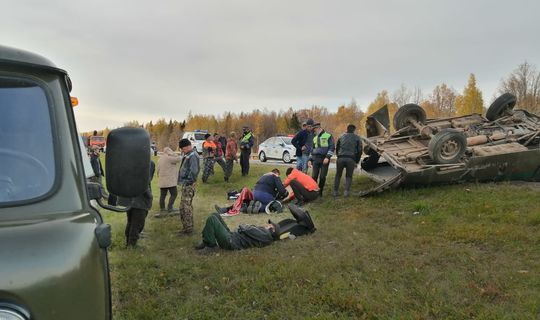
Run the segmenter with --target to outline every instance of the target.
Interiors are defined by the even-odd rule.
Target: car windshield
[[[288,137],[282,137],[282,141],[283,140],[285,144],[290,145],[292,145],[292,138]]]
[[[55,174],[55,167],[53,141],[48,103],[44,90],[35,83],[27,80],[0,77],[0,204],[29,200],[46,194],[53,186]]]
[[[195,133],[195,140],[205,140],[205,133]]]

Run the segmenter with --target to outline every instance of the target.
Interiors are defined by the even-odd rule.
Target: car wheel
[[[436,164],[449,164],[458,162],[465,152],[466,151],[467,141],[465,135],[461,132],[451,129],[444,129],[433,136],[428,145],[428,151],[431,158]]]
[[[285,151],[283,154],[282,158],[283,162],[288,163],[292,163],[292,160],[289,152]]]
[[[262,162],[266,162],[267,160],[266,155],[264,151],[261,151],[259,154],[259,160]]]
[[[493,121],[506,115],[513,109],[517,101],[516,97],[509,93],[505,93],[499,97],[491,104],[486,113],[486,117],[489,121]]]
[[[419,123],[425,123],[426,119],[426,114],[422,107],[416,104],[406,104],[399,108],[396,112],[393,119],[394,130],[399,130],[410,125],[412,119]]]

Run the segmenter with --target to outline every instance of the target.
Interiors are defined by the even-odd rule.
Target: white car
[[[186,132],[184,133],[182,138],[190,140],[194,150],[198,152],[200,154],[202,153],[203,149],[202,145],[205,140],[204,136],[209,132],[205,130],[194,130],[196,131]]]
[[[258,152],[259,160],[264,163],[268,159],[281,159],[286,163],[290,163],[296,160],[296,149],[291,142],[292,138],[284,136],[278,136],[269,138],[259,145]]]

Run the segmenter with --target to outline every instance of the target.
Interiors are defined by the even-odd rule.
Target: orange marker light
[[[71,101],[72,107],[74,107],[78,105],[79,103],[78,98],[76,97],[71,97]]]

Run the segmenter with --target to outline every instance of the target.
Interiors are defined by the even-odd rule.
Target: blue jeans
[[[307,170],[308,164],[307,166],[308,160],[308,155],[304,155],[300,156],[297,156],[296,161],[297,159],[296,169],[297,169],[305,173]]]
[[[270,194],[266,192],[256,191],[256,189],[253,193],[254,199],[254,201],[260,201],[262,204],[260,211],[260,212],[264,212],[264,211],[266,207],[271,201],[275,200],[273,195]]]

